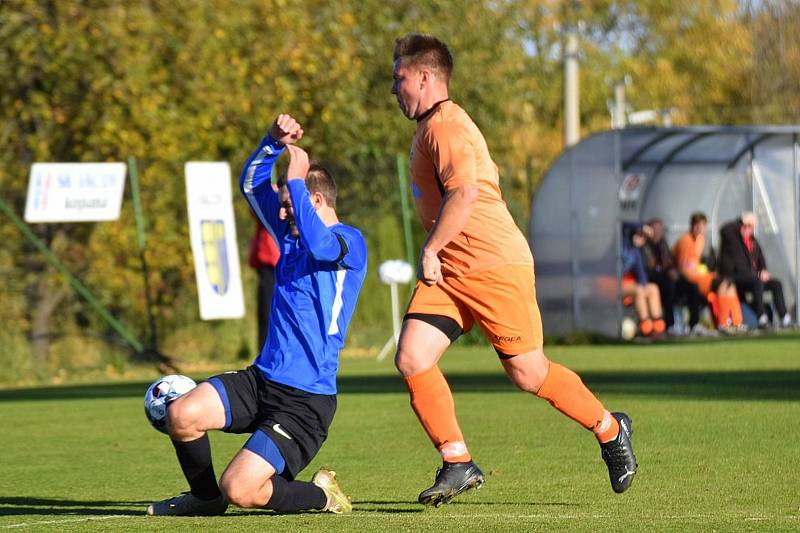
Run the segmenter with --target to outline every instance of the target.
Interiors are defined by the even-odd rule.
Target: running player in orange
[[[637,466],[630,439],[631,419],[623,413],[609,413],[574,372],[550,360],[544,355],[541,321],[535,295],[533,260],[527,241],[515,224],[501,196],[498,172],[482,134],[464,110],[449,99],[448,85],[454,62],[446,45],[432,36],[411,34],[396,40],[392,90],[405,117],[418,123],[411,150],[412,188],[417,210],[428,233],[418,262],[418,280],[402,326],[395,363],[406,383],[414,412],[444,461],[431,487],[419,493],[420,504],[439,506],[463,492],[482,485],[485,477],[473,460],[458,424],[451,390],[437,364],[450,343],[477,324],[492,343],[508,376],[517,387],[550,402],[554,407],[595,434],[608,468],[613,491],[621,493],[631,485]]]

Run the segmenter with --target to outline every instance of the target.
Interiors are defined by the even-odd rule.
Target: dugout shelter
[[[782,281],[788,309],[798,321],[800,254],[800,126],[694,126],[690,127],[633,127],[596,133],[564,151],[545,174],[533,198],[528,236],[535,257],[537,296],[546,333],[560,335],[581,331],[618,337],[624,311],[619,292],[623,222],[647,220],[654,217],[662,218],[670,245],[688,229],[690,213],[701,210],[708,216],[707,244],[719,251],[719,229],[727,222],[738,217],[743,210],[754,211],[758,220],[756,236],[764,251],[770,272]]]

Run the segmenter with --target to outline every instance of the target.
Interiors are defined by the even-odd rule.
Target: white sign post
[[[230,166],[225,162],[187,162],[185,166],[185,173],[191,244],[193,253],[201,319],[208,320],[230,318],[240,318],[244,316],[244,307],[235,223],[232,202]]]
[[[413,275],[413,270],[410,264],[401,260],[390,260],[381,264],[379,268],[379,276],[382,282],[390,286],[391,298],[393,334],[387,341],[377,357],[377,361],[382,361],[393,347],[396,347],[399,340],[400,326],[399,307],[397,285],[400,283],[406,284],[410,281]]]
[[[102,221],[115,220],[119,218],[127,165],[123,163],[34,163],[31,168],[24,219],[28,223]]]

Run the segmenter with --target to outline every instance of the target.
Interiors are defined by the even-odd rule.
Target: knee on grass
[[[228,502],[241,508],[263,508],[271,496],[272,492],[271,482],[266,484],[270,487],[263,487],[268,490],[265,498],[260,492],[260,487],[254,487],[229,476],[223,475],[220,481],[220,489],[226,497]],[[256,501],[255,496],[258,494],[265,501]]]

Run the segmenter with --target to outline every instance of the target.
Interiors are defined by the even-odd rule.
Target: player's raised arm
[[[278,213],[280,205],[277,195],[271,184],[272,169],[279,156],[284,152],[285,145],[295,143],[302,138],[303,132],[301,125],[292,117],[287,114],[280,114],[273,123],[257,149],[248,160],[240,176],[240,188],[249,204],[264,226],[276,233],[274,229],[279,226]]]
[[[309,172],[310,166],[307,153],[299,147],[287,145],[290,160],[287,172],[287,184],[294,211],[295,223],[300,233],[301,240],[309,250],[314,258],[321,261],[340,261],[347,255],[348,247],[343,238],[332,231],[328,226],[338,222],[335,212],[335,205],[330,205],[321,192],[314,192],[314,199],[305,184],[305,179]]]

